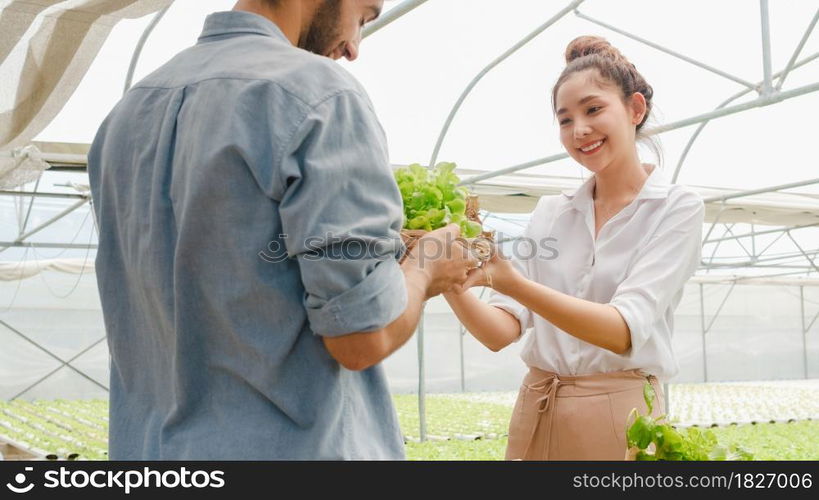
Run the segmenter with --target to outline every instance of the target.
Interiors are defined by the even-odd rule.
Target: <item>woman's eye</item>
[[[588,114],[592,114],[595,113],[601,109],[601,107],[597,106],[593,106],[588,109]]]
[[[568,124],[570,121],[570,119],[564,119],[559,121],[559,125],[563,126],[564,125]]]

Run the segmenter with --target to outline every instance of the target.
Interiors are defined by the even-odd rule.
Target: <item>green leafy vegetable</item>
[[[394,174],[404,203],[404,229],[432,231],[453,222],[461,227],[461,235],[466,238],[478,237],[482,232],[481,224],[466,217],[467,199],[468,191],[457,184],[461,181],[454,172],[456,164],[443,161],[430,170],[418,164],[397,169]]]
[[[635,407],[628,420],[632,422],[627,431],[627,439],[628,447],[636,450],[635,460],[697,461],[753,460],[753,454],[736,445],[725,446],[719,443],[715,434],[709,430],[701,430],[693,427],[680,431],[667,422],[664,415],[657,418],[651,417],[655,395],[653,387],[646,382],[643,393],[648,410],[647,415],[640,415]]]

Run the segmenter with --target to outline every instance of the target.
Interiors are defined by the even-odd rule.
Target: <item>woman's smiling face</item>
[[[599,173],[614,162],[624,161],[633,156],[636,148],[636,125],[640,122],[645,111],[645,99],[638,93],[624,101],[620,90],[615,84],[607,84],[601,77],[596,69],[587,69],[573,74],[558,88],[555,101],[556,115],[560,128],[561,143],[572,158],[594,173]]]

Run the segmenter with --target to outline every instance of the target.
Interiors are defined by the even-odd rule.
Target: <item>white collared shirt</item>
[[[520,356],[527,365],[564,375],[582,375],[640,368],[664,381],[672,378],[679,370],[672,349],[673,313],[681,298],[686,281],[693,275],[700,261],[704,204],[699,195],[683,186],[669,184],[660,169],[654,168],[635,199],[604,224],[595,242],[595,221],[593,199],[595,180],[594,175],[574,193],[541,197],[533,213],[529,223],[511,258],[524,277],[558,291],[586,300],[614,306],[620,313],[630,329],[632,347],[625,355],[619,355],[581,340],[561,330],[506,295],[494,292],[489,299],[490,304],[508,311],[520,320],[522,333],[534,329],[526,338]]]

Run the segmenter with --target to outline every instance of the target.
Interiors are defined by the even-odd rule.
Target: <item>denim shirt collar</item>
[[[268,36],[279,39],[289,44],[291,43],[276,24],[263,16],[248,12],[242,11],[227,11],[213,13],[207,16],[203,29],[198,41],[201,43],[210,37],[230,35],[253,34]]]

